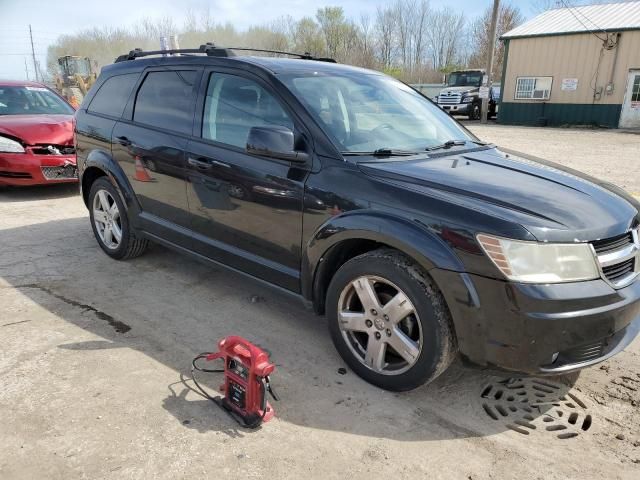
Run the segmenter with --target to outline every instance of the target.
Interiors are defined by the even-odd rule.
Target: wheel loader
[[[66,55],[58,58],[58,62],[60,69],[60,73],[56,78],[56,89],[74,108],[78,108],[87,92],[96,80],[96,74],[93,69],[89,58],[69,55]]]

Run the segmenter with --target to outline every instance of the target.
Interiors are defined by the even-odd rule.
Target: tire
[[[481,117],[481,106],[478,104],[473,104],[471,108],[472,108],[471,112],[469,114],[469,119],[472,120],[479,120]]]
[[[91,186],[89,196],[89,203],[90,221],[94,235],[99,245],[106,254],[112,258],[119,260],[125,260],[139,256],[147,249],[148,240],[136,237],[131,228],[126,210],[115,188],[106,177],[99,177]],[[112,231],[110,235],[106,234],[107,227]],[[109,212],[108,216],[103,215],[105,211]]]
[[[379,249],[353,258],[340,267],[330,282],[326,300],[326,308],[329,329],[334,345],[348,366],[366,381],[384,389],[394,391],[407,391],[432,381],[445,371],[457,354],[457,346],[449,312],[443,296],[430,278],[409,258],[394,249]],[[367,285],[371,285],[382,311],[369,312],[365,304],[373,305],[366,296]],[[398,345],[405,351],[401,355],[394,345]],[[387,344],[379,348],[380,342]],[[404,319],[396,323],[398,318]]]

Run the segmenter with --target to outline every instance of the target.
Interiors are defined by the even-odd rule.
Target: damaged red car
[[[56,93],[40,83],[30,82],[0,81],[0,186],[12,185],[17,186],[47,184],[66,182],[77,182],[76,158],[73,139],[74,109]]]

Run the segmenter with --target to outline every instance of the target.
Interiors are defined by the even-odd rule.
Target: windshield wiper
[[[448,149],[455,146],[461,146],[467,143],[473,143],[477,145],[485,146],[490,144],[487,142],[468,140],[449,140],[441,144],[425,148],[426,151],[431,151],[444,149]]]
[[[389,148],[380,148],[373,151],[367,152],[356,152],[348,151],[340,152],[345,156],[373,156],[377,157],[390,156],[406,156],[417,155],[418,152],[406,150]]]

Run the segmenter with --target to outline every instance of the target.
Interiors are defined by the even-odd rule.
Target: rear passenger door
[[[189,174],[188,194],[194,233],[194,248],[201,254],[291,290],[299,289],[303,190],[310,165],[248,154],[246,150],[247,136],[252,126],[284,126],[294,131],[299,149],[309,151],[303,126],[274,90],[263,80],[246,72],[221,68],[214,71],[205,70],[198,100],[195,139],[189,143],[187,154]]]
[[[140,223],[143,230],[178,244],[190,246],[186,229],[190,227],[186,188],[187,174],[185,152],[193,127],[195,102],[202,69],[189,67],[150,68],[144,72],[121,120],[117,123],[113,131],[113,156],[123,169],[131,184],[141,207]]]

